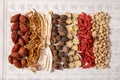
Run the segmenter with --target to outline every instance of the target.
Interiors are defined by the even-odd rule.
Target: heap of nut
[[[26,15],[17,14],[11,17],[11,24],[12,22],[11,31],[11,38],[14,45],[11,51],[11,53],[8,57],[9,62],[18,68],[24,68],[33,67],[37,69],[35,70],[39,70],[42,65],[38,64],[39,59],[44,53],[44,51],[47,45],[50,47],[52,58],[52,70],[57,69],[65,69],[78,67],[87,68],[93,67],[96,68],[105,68],[109,67],[110,53],[109,31],[109,21],[110,17],[107,13],[103,12],[98,12],[94,14],[91,16],[83,12],[80,14],[67,13],[60,15],[52,12],[50,16],[51,18],[51,23],[47,23],[48,22],[43,19],[47,19],[40,14],[36,11],[35,11],[24,14]],[[50,42],[49,46],[46,41],[48,36],[46,35],[51,34],[50,38]],[[48,29],[48,24],[50,28],[50,24],[52,24],[50,29],[49,27]],[[49,31],[51,32],[46,32]]]

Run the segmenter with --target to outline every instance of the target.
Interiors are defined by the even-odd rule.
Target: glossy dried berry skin
[[[22,23],[20,23],[20,30],[25,33],[26,32],[28,31],[27,27],[28,26]]]
[[[15,52],[11,53],[11,55],[12,57],[17,59],[21,59],[22,56],[18,53],[16,52]]]
[[[20,20],[19,19],[20,14],[15,14],[17,15],[12,16],[10,22],[12,23],[14,23]]]
[[[8,59],[9,63],[13,64],[13,58],[10,54],[8,57]]]
[[[12,32],[11,35],[12,42],[15,44],[16,42],[17,44],[18,38],[18,34],[16,32]]]
[[[11,31],[17,31],[19,28],[19,24],[20,23],[17,22],[13,23],[11,27]]]
[[[14,66],[18,68],[22,68],[21,61],[16,59],[14,60],[13,61]]]
[[[18,44],[22,46],[25,45],[25,41],[21,38],[18,39]]]
[[[23,15],[22,14],[19,18],[20,22],[26,23],[27,22],[27,18]]]
[[[26,67],[27,65],[27,61],[24,57],[23,59],[22,57],[21,62],[22,67]]]
[[[15,44],[14,45],[12,48],[12,52],[17,52],[19,50],[20,46],[21,45]]]
[[[20,55],[24,56],[28,56],[28,50],[26,48],[22,47],[19,49],[19,51]]]
[[[20,30],[18,30],[17,33],[19,36],[23,36],[24,34],[25,33]]]

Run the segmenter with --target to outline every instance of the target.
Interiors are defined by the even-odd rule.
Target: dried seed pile
[[[92,28],[91,32],[92,30],[92,35],[94,39],[94,43],[93,50],[95,58],[95,68],[105,68],[109,67],[109,63],[110,53],[110,48],[109,35],[108,37],[109,33],[109,26],[108,28],[109,24],[109,20],[110,16],[106,13],[102,12],[98,12],[98,13],[93,14],[92,23]]]
[[[67,13],[63,15],[55,14],[52,11],[48,19],[45,15],[40,14],[36,11],[31,11],[25,15],[17,14],[12,17],[11,18],[11,24],[12,22],[11,31],[11,38],[14,45],[11,51],[11,53],[8,57],[8,61],[12,64],[18,68],[30,67],[33,71],[39,70],[41,66],[42,65],[38,64],[38,60],[41,60],[42,56],[44,55],[45,49],[50,47],[51,51],[49,54],[51,53],[52,56],[51,61],[52,62],[51,66],[53,70],[56,69],[62,69],[79,67],[86,68],[92,68],[90,67],[96,68],[100,68],[104,69],[109,67],[110,53],[109,31],[109,22],[110,16],[106,13],[102,12],[98,12],[94,14],[91,16],[83,12],[80,14]],[[48,64],[47,60],[46,59],[46,64]],[[50,34],[49,36],[46,34]],[[47,43],[49,42],[50,44]]]

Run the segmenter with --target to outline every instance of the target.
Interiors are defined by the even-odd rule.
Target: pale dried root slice
[[[93,50],[95,58],[95,64],[97,64],[93,67],[95,68],[99,69],[98,68],[104,69],[105,68],[109,68],[110,49],[109,34],[109,21],[110,17],[107,13],[103,12],[99,12],[94,14],[93,15],[92,20],[93,18],[92,24],[92,28],[91,32],[92,30],[92,35],[94,39]]]

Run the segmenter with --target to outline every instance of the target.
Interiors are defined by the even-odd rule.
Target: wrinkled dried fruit
[[[19,53],[15,52],[11,53],[11,55],[13,58],[20,59],[22,57]]]
[[[24,56],[28,56],[28,50],[26,48],[22,47],[19,49],[19,51],[20,55]]]
[[[16,32],[12,32],[11,37],[12,41],[14,44],[17,43],[18,39],[18,34]]]
[[[67,16],[65,15],[60,15],[60,19],[67,20]]]
[[[15,44],[12,49],[12,52],[17,52],[19,50],[20,46],[17,44]]]
[[[12,16],[10,22],[13,23],[17,22],[19,19],[20,14],[15,14],[17,15]]]
[[[11,27],[11,31],[17,31],[19,28],[19,24],[20,23],[17,22],[13,23]]]
[[[24,40],[21,38],[18,39],[18,44],[23,45],[25,44]]]
[[[9,63],[13,64],[13,58],[10,54],[8,57],[8,59]]]
[[[14,59],[13,62],[14,66],[16,66],[18,68],[22,68],[21,61],[16,59]]]
[[[30,33],[28,32],[27,31],[23,37],[23,38],[26,43],[28,43],[29,39],[29,37]]]
[[[20,23],[20,30],[25,33],[26,31],[27,33],[27,29],[28,30],[26,25],[22,23]]]
[[[61,17],[57,14],[53,14],[52,17],[54,19],[59,19]]]
[[[27,18],[23,15],[21,15],[19,19],[20,19],[20,22],[26,23],[27,22]]]
[[[22,67],[26,67],[27,63],[26,59],[24,58],[22,58],[21,61]]]
[[[17,33],[19,36],[23,36],[24,34],[25,33],[20,30],[18,30]]]

